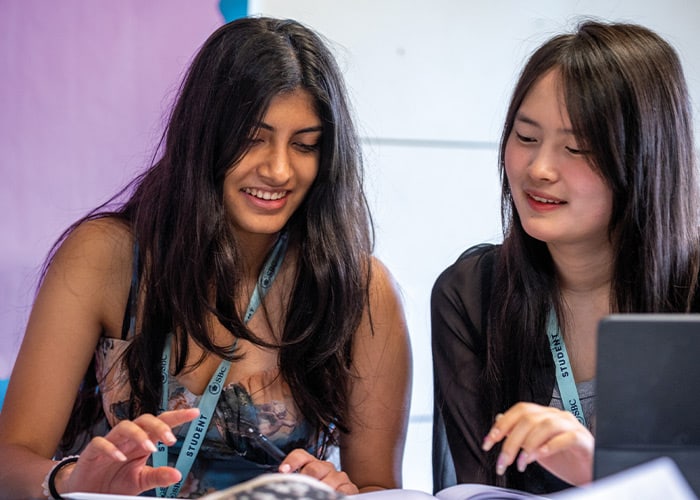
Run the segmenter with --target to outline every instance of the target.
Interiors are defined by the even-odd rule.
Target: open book
[[[422,491],[397,489],[352,495],[344,495],[335,491],[327,485],[309,476],[297,474],[268,473],[231,487],[203,496],[199,500],[301,500],[424,500],[428,499],[451,500],[511,500],[541,498],[529,494],[483,485],[471,484],[454,486],[443,490],[435,496]],[[73,500],[126,500],[143,499],[144,497],[76,492],[61,495],[63,498]]]
[[[415,490],[387,490],[344,497],[349,500],[424,500],[428,499],[447,500],[516,500],[537,499],[546,500],[545,497],[541,497],[524,492],[492,486],[479,484],[460,484],[443,489],[434,495],[434,496],[424,492]]]
[[[267,500],[271,499],[288,500],[298,500],[302,499],[315,500],[337,500],[345,498],[349,498],[337,492],[329,486],[309,476],[297,474],[268,473],[219,491],[205,495],[199,500]],[[102,494],[76,492],[61,495],[63,498],[73,500],[143,500],[144,497],[138,496]]]
[[[589,486],[569,489],[543,498],[527,493],[480,484],[462,484],[446,488],[434,495],[422,491],[397,489],[380,491],[349,496],[338,493],[324,483],[303,474],[286,474],[274,473],[266,474],[223,490],[206,495],[199,500],[302,500],[427,500],[431,499],[446,500],[519,500],[523,499],[578,500],[624,499],[647,500],[698,500],[673,461],[667,458],[661,458],[594,482]],[[143,500],[143,497],[87,493],[70,493],[61,495],[70,500]]]

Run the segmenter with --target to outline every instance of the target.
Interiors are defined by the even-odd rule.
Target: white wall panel
[[[608,1],[540,0],[517,2],[502,0],[479,2],[452,0],[419,1],[413,0],[255,0],[250,2],[250,11],[295,18],[314,27],[333,42],[353,93],[356,108],[367,136],[375,137],[497,141],[503,113],[514,79],[526,56],[547,37],[570,27],[583,17],[602,17],[612,20],[639,22],[657,30],[674,44],[680,52],[693,88],[696,103],[700,103],[700,63],[695,56],[700,24],[700,2],[679,0],[660,2],[629,0]]]
[[[432,411],[432,372],[430,352],[429,295],[432,285],[440,272],[457,258],[466,247],[485,241],[500,241],[499,183],[495,165],[495,150],[452,150],[420,147],[368,146],[367,150],[368,176],[368,198],[373,211],[377,236],[376,254],[389,267],[400,287],[404,301],[414,355],[414,383],[412,409],[413,415],[430,415]]]

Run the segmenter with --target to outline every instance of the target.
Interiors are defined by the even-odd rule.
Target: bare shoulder
[[[131,277],[131,266],[133,254],[133,236],[125,223],[113,218],[102,218],[84,222],[68,235],[57,250],[47,271],[38,299],[54,298],[62,302],[63,307],[67,307],[71,304],[81,304],[102,326],[103,331],[111,332],[119,322],[123,313]]]
[[[114,218],[101,218],[84,222],[75,228],[62,243],[55,256],[55,260],[68,260],[78,258],[84,262],[94,265],[109,263],[113,264],[126,258],[130,259],[133,246],[133,238],[129,229],[125,223]]]
[[[377,257],[372,257],[368,299],[369,303],[359,333],[358,339],[373,342],[391,339],[400,341],[407,336],[407,329],[404,315],[403,304],[399,286],[389,269]]]
[[[398,284],[390,271],[382,261],[373,256],[371,259],[370,292],[370,297],[375,296],[375,299],[390,299],[400,300],[400,290]]]
[[[65,239],[57,250],[49,267],[47,276],[69,278],[73,280],[80,279],[88,279],[98,286],[114,284],[113,280],[123,275],[125,270],[129,269],[133,250],[133,238],[126,224],[114,218],[102,218],[84,222],[74,229]]]

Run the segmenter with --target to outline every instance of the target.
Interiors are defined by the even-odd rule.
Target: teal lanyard
[[[191,422],[175,465],[182,475],[181,480],[167,488],[159,487],[157,491],[157,496],[172,498],[176,496],[190,471],[207,431],[230,367],[230,361],[223,359],[218,368],[213,375],[199,403],[200,415],[196,420]],[[250,299],[243,322],[247,324],[259,307],[277,275],[283,261],[287,246],[287,234],[282,232],[276,243],[262,270]],[[168,406],[168,386],[170,359],[170,350],[171,336],[168,336],[161,360],[162,396],[160,408],[161,412],[166,410]],[[163,443],[159,442],[152,458],[154,467],[167,465],[167,448]]]
[[[586,426],[585,418],[579,397],[565,344],[561,336],[556,315],[553,309],[548,313],[547,328],[547,333],[555,368],[558,387],[564,408],[575,416],[582,425]]]

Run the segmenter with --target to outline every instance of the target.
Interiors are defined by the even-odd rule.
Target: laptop
[[[700,497],[700,314],[615,314],[601,320],[598,331],[596,390],[596,416],[594,470],[594,478],[598,479],[662,456],[670,457],[676,464],[696,494]]]

